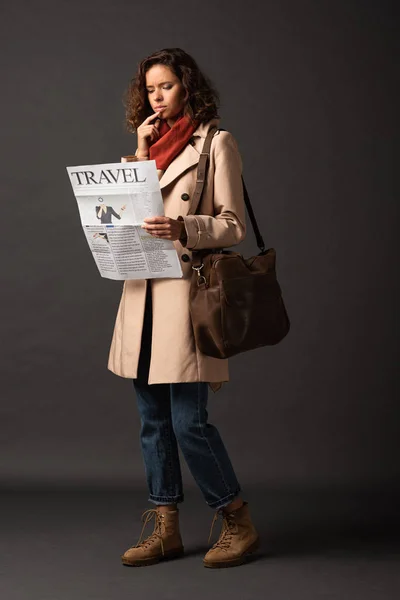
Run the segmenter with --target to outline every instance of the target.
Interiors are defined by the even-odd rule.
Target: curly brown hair
[[[126,126],[127,130],[134,133],[143,121],[154,112],[148,100],[146,86],[146,73],[154,64],[161,64],[170,68],[180,80],[184,87],[187,99],[184,110],[184,114],[189,116],[193,121],[200,123],[206,122],[213,118],[220,118],[217,110],[219,103],[219,95],[208,77],[202,73],[194,59],[181,48],[167,48],[155,52],[141,61],[136,74],[132,79],[129,86],[124,94],[124,104],[126,112]]]

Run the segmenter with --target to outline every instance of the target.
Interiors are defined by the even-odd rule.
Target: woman
[[[108,224],[112,223],[112,216],[113,216],[120,220],[123,212],[127,205],[123,205],[119,214],[114,210],[112,206],[107,206],[103,204],[99,204],[101,205],[95,207],[96,217],[101,220],[101,224]],[[103,198],[98,198],[98,202],[103,202]]]
[[[135,566],[152,564],[164,559],[183,554],[178,505],[184,499],[178,452],[179,445],[190,470],[208,505],[215,510],[213,524],[218,516],[222,517],[221,535],[202,560],[206,567],[238,566],[258,546],[259,538],[250,517],[248,503],[240,497],[241,489],[226,450],[216,427],[207,422],[207,405],[208,385],[216,392],[229,378],[227,360],[205,356],[196,347],[189,312],[189,297],[192,250],[233,246],[245,237],[245,209],[241,179],[242,163],[235,139],[227,131],[217,131],[212,140],[209,166],[198,215],[187,214],[195,187],[198,161],[209,127],[219,124],[217,109],[218,95],[191,56],[178,48],[168,48],[152,54],[141,62],[128,90],[126,101],[128,129],[137,133],[137,149],[133,160],[155,160],[163,197],[165,216],[146,218],[143,226],[152,236],[173,241],[182,265],[183,277],[125,281],[111,345],[108,368],[118,375],[133,379],[141,421],[140,437],[150,500],[156,507],[143,513],[144,526],[138,542],[122,555],[123,564]],[[151,518],[155,519],[153,534],[141,541],[145,525]]]

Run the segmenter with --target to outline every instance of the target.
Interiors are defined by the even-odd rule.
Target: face
[[[185,104],[184,100],[185,94],[185,89],[178,77],[173,72],[170,68],[160,64],[152,66],[146,73],[146,84],[147,96],[151,107],[154,111],[159,113],[160,118],[167,120],[170,124],[177,118],[183,109]]]

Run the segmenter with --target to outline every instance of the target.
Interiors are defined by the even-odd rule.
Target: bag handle
[[[187,214],[195,214],[200,204],[202,194],[208,169],[211,144],[213,137],[218,130],[225,131],[227,130],[213,126],[208,131],[200,156],[197,171],[196,185],[191,205]],[[243,177],[243,175],[241,175],[245,203],[251,222],[256,239],[257,245],[262,252],[265,252],[265,244],[259,229],[247,190]]]

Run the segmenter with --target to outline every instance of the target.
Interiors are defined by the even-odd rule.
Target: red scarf
[[[187,144],[198,126],[197,122],[193,123],[187,114],[177,118],[171,129],[166,120],[162,119],[159,127],[160,137],[149,147],[149,160],[156,160],[156,168],[165,171],[169,165]]]

